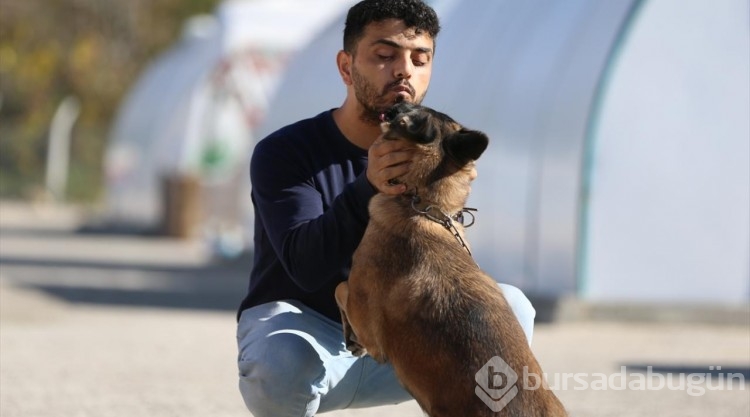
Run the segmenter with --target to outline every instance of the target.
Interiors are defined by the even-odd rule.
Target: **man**
[[[393,404],[411,399],[398,382],[390,366],[378,364],[369,357],[355,358],[345,348],[338,309],[334,297],[334,288],[348,276],[352,255],[362,237],[368,221],[367,204],[375,193],[400,194],[406,187],[389,181],[408,172],[412,151],[400,141],[380,140],[380,115],[393,104],[403,100],[420,104],[428,88],[439,22],[435,12],[420,0],[365,0],[352,7],[348,12],[344,34],[344,48],[336,57],[337,67],[348,92],[342,106],[280,129],[257,144],[251,160],[252,197],[255,210],[254,262],[247,296],[240,307],[238,329],[240,389],[248,409],[257,417],[310,416],[331,410]],[[516,287],[502,286],[530,341],[535,312],[526,298]]]

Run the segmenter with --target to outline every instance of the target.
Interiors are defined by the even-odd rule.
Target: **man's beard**
[[[387,96],[392,88],[405,83],[401,81],[397,81],[386,86],[382,91],[378,91],[377,87],[371,83],[357,71],[356,67],[352,67],[352,78],[355,96],[363,108],[360,118],[363,122],[378,125],[381,121],[381,115],[385,113],[390,107],[399,102],[408,100],[417,104],[421,103],[425,95],[417,96],[413,87],[406,80],[406,84],[411,91],[411,98],[407,99],[401,94],[397,95],[395,99],[388,99]]]

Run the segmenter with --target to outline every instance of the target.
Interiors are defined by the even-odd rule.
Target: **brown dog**
[[[379,362],[390,362],[402,384],[429,416],[565,416],[566,412],[556,396],[543,384],[538,387],[542,371],[531,350],[521,327],[497,284],[475,264],[464,237],[463,227],[457,220],[469,195],[473,164],[488,146],[488,138],[483,133],[466,129],[446,115],[425,107],[401,102],[384,115],[383,131],[386,139],[411,141],[417,149],[410,173],[397,180],[407,185],[407,192],[399,196],[375,195],[370,202],[370,222],[355,254],[349,280],[338,285],[335,296],[341,311],[347,348],[357,355],[369,354]]]

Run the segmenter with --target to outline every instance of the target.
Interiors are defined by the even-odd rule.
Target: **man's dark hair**
[[[432,8],[420,0],[363,0],[349,9],[344,30],[344,50],[349,53],[354,53],[357,42],[363,37],[365,28],[370,23],[383,21],[389,19],[396,19],[401,20],[410,28],[415,28],[418,34],[427,33],[434,41],[440,29],[438,17]]]

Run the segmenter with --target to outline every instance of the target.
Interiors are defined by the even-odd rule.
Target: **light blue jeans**
[[[396,404],[413,399],[399,384],[390,365],[377,363],[370,356],[354,357],[345,347],[341,325],[296,301],[288,300],[260,305],[246,310],[241,315],[237,329],[239,380],[239,387],[246,405],[254,417],[306,417],[334,410]],[[532,336],[535,311],[527,297],[516,287],[499,284],[518,319],[530,343]]]

